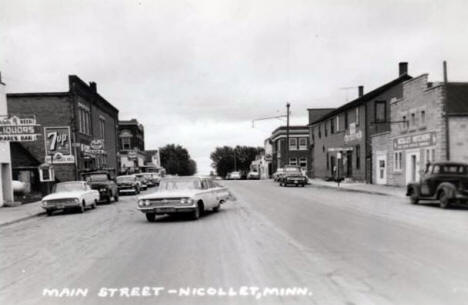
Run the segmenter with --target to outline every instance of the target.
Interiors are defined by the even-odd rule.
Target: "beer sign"
[[[11,118],[0,119],[0,141],[21,142],[25,142],[36,141],[38,133],[36,131],[38,125],[35,118],[20,118],[16,116],[12,116]]]

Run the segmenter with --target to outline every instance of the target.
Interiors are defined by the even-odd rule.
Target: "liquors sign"
[[[21,142],[25,142],[36,141],[38,136],[37,129],[39,126],[36,122],[36,118],[20,118],[16,116],[12,116],[11,118],[0,119],[0,141]]]
[[[67,127],[44,127],[45,149],[46,155],[45,159],[46,163],[55,164],[59,164],[74,163],[75,161],[74,155],[72,155],[71,148],[71,140],[70,127],[66,126]]]

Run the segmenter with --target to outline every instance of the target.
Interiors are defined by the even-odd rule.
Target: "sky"
[[[185,146],[197,163],[200,174],[211,171],[210,153],[218,146],[229,145],[261,146],[273,129],[286,123],[281,119],[257,121],[252,127],[252,120],[284,114],[286,102],[291,103],[291,125],[307,124],[307,108],[338,106],[357,97],[359,84],[367,92],[397,77],[399,62],[409,62],[409,75],[416,76],[427,72],[431,81],[442,81],[442,61],[447,60],[449,81],[468,81],[468,1],[432,0],[359,0],[324,1],[304,0],[190,0],[186,1],[112,0],[89,1],[85,0],[0,0],[0,70],[8,92],[68,91],[68,75],[75,74],[86,82],[95,81],[100,94],[119,109],[119,119],[137,118],[145,127],[145,143],[147,150],[173,143]]]

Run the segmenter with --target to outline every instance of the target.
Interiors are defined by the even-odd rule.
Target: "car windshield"
[[[121,176],[117,177],[117,179],[118,184],[119,183],[126,182],[132,182],[136,179],[132,176]]]
[[[196,179],[190,179],[185,180],[181,179],[182,180],[168,180],[162,181],[159,190],[175,190],[194,189],[201,189],[201,187],[200,180]]]
[[[109,179],[108,178],[107,174],[93,174],[95,175],[90,175],[86,176],[86,181],[91,182],[101,181],[105,181]]]
[[[85,184],[81,182],[67,182],[65,183],[59,183],[54,186],[54,187],[53,193],[66,192],[81,191],[86,190]]]
[[[435,164],[433,173],[437,173],[456,174],[467,174],[467,167],[462,165],[436,165]]]

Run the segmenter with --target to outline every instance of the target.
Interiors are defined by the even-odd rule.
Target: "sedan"
[[[70,182],[63,182],[55,185],[52,193],[42,198],[41,207],[46,210],[47,215],[50,216],[55,210],[67,210],[74,209],[82,213],[88,208],[94,209],[99,198],[99,193],[97,190],[93,190],[85,181],[74,181]]]
[[[145,214],[148,222],[154,222],[158,214],[176,214],[181,213],[190,214],[193,219],[198,219],[205,211],[210,210],[217,212],[223,203],[230,198],[230,193],[226,188],[219,185],[208,178],[196,177],[182,177],[178,178],[163,179],[157,192],[147,195],[139,197],[138,202],[138,209]]]

